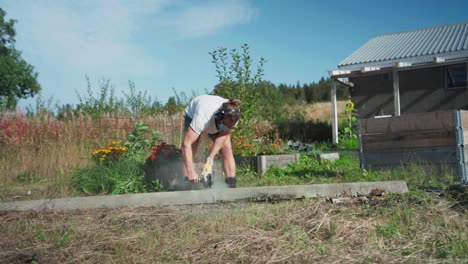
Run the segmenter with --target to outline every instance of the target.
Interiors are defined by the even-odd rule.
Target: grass
[[[318,162],[315,156],[302,155],[299,162],[289,165],[286,169],[273,167],[263,175],[259,175],[249,167],[240,169],[241,175],[239,178],[240,185],[247,187],[248,186],[288,185],[295,184],[315,184],[326,183],[349,182],[384,181],[399,180],[405,180],[409,185],[414,187],[437,184],[446,188],[458,180],[450,170],[438,169],[425,165],[416,163],[384,170],[364,170],[360,168],[358,154],[350,151],[341,151],[339,159],[335,162]]]
[[[241,203],[169,207],[106,209],[65,212],[0,212],[0,258],[5,263],[22,263],[35,261],[39,263],[254,263],[301,263],[324,262],[349,263],[362,262],[380,263],[463,262],[468,258],[468,221],[466,213],[452,209],[446,201],[427,196],[409,194],[400,196],[372,197],[368,203],[343,206],[335,205],[321,199],[301,200],[272,203]]]

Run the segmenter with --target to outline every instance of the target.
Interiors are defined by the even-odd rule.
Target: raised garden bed
[[[287,167],[288,164],[300,161],[299,160],[300,154],[298,153],[293,153],[291,154],[265,155],[250,156],[244,157],[235,157],[236,162],[237,166],[250,166],[260,175],[266,172],[269,168],[273,166],[282,168]]]

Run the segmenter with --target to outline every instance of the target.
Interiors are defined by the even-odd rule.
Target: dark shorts
[[[190,125],[192,121],[192,118],[188,117],[189,116],[184,115],[184,132],[187,130]]]

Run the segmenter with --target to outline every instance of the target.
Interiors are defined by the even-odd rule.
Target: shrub
[[[73,173],[72,180],[74,187],[81,192],[88,194],[101,194],[99,193],[112,194],[135,193],[150,191],[157,191],[161,189],[158,182],[146,182],[144,176],[144,158],[147,154],[156,140],[159,140],[159,132],[154,130],[149,130],[147,125],[141,121],[135,124],[135,130],[128,134],[124,144],[116,141],[111,142],[106,148],[101,148],[91,153],[92,158],[95,162],[82,169],[78,169]],[[151,139],[146,138],[149,132],[151,135]]]
[[[112,160],[104,165],[101,163],[88,166],[84,168],[77,169],[72,176],[72,182],[74,187],[79,191],[88,195],[103,194],[112,194],[135,193],[150,191],[153,187],[153,186],[146,184],[143,177],[143,164],[137,160],[124,158],[117,160]]]
[[[153,146],[160,140],[160,135],[159,131],[149,129],[148,125],[143,122],[138,122],[134,125],[134,129],[128,136],[123,145],[128,148],[128,155],[135,159],[143,160],[147,153],[151,148]]]

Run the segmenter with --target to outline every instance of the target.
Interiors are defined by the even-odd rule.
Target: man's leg
[[[236,166],[233,154],[230,135],[228,138],[225,142],[221,149],[221,153],[223,158],[223,169],[225,176],[225,180],[229,187],[234,188],[236,187]]]
[[[192,154],[192,158],[193,162],[195,162],[195,158],[198,148],[200,140],[200,138],[198,138],[191,146]],[[184,116],[184,136],[188,129],[190,129],[190,126],[192,119],[187,116]],[[183,166],[183,172],[185,176],[189,174],[188,173],[185,166]],[[183,146],[183,141],[182,144]],[[182,149],[182,146],[181,147]]]

